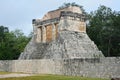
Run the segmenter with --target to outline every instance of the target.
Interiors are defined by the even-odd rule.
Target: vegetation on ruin
[[[75,3],[76,2],[71,2],[73,3],[65,3],[58,8],[60,9],[71,6],[75,6],[80,7],[83,13],[86,14],[87,14],[84,9],[83,6],[80,5]]]
[[[108,79],[94,78],[90,78],[80,77],[66,76],[52,75],[38,75],[36,76],[23,77],[15,78],[6,78],[0,79],[1,80],[110,80]]]

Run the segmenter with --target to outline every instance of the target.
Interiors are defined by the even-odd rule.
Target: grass
[[[0,75],[11,74],[11,73],[16,73],[16,74],[24,74],[22,72],[0,72]],[[24,73],[25,74],[25,73]],[[27,74],[27,73],[26,73]]]
[[[110,79],[105,79],[95,78],[91,78],[79,77],[67,76],[53,75],[38,75],[34,76],[25,77],[13,78],[6,78],[0,79],[1,80],[108,80]]]
[[[10,72],[0,72],[0,75],[10,74]]]

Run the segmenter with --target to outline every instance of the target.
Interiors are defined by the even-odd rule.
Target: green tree
[[[10,33],[9,32],[8,28],[3,26],[0,26],[0,59],[6,59],[8,57],[9,53],[7,52],[5,51],[7,51],[6,48],[7,48],[6,43],[7,45],[6,40],[7,42],[6,38],[6,34]]]
[[[95,41],[95,42],[100,50],[102,50],[102,52],[103,52],[105,56],[120,56],[120,44],[119,46],[120,40],[120,22],[119,24],[120,18],[120,14],[117,12],[111,10],[111,9],[107,7],[102,5],[102,6],[99,7],[98,10],[95,11],[90,13],[89,18],[89,23],[87,27],[88,28],[87,31],[88,34],[93,41]]]
[[[25,36],[22,31],[18,30],[17,30],[10,32],[9,31],[7,27],[1,26],[0,27],[0,60],[9,60],[18,59],[19,56],[21,52],[23,52],[24,49],[27,43],[29,42],[30,38],[30,37]]]
[[[18,58],[21,53],[21,51],[22,53],[25,47],[29,41],[30,40],[29,37],[25,36],[23,32],[20,30],[16,29],[16,30],[11,32],[11,35],[12,33],[15,38],[13,39],[14,43],[13,49],[15,52],[14,58],[12,59],[18,59]]]

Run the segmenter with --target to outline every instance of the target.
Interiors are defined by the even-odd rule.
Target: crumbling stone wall
[[[54,40],[56,40],[58,31],[58,27],[57,23],[55,24],[51,24],[46,26],[46,42],[50,42]]]
[[[45,14],[41,20],[43,20],[41,21],[51,19],[55,18],[60,17],[61,11],[70,11],[76,13],[82,14],[82,12],[80,8],[75,6],[69,6],[71,7],[66,7],[64,8],[51,11],[50,11],[46,14]]]
[[[86,32],[86,26],[84,18],[85,19],[84,13],[83,15],[82,12],[80,8],[75,6],[69,6],[71,7],[62,8],[64,9],[59,9],[51,11],[46,14],[45,15],[41,20],[37,19],[34,19],[33,22],[33,28],[34,36],[36,36],[36,42],[41,43],[51,42],[52,41],[57,39],[56,35],[57,36],[58,36],[57,33],[58,32],[59,34],[60,30],[57,28],[61,28],[61,25],[63,25],[62,28],[62,30],[79,31],[77,32]],[[64,20],[66,23],[67,24],[62,24],[63,22]],[[65,25],[68,24],[70,25]],[[57,24],[59,25],[56,25]]]
[[[66,59],[62,59],[64,60],[58,59],[50,59],[34,60],[22,60],[0,61],[0,71],[16,72],[33,73],[50,74],[68,75],[71,76],[69,75],[75,76],[92,77],[109,78],[120,78],[120,60],[119,56],[118,58],[113,57],[109,57],[107,58],[82,58]]]
[[[45,21],[44,25],[38,25],[38,26],[36,26],[36,29],[34,29],[34,36],[37,36],[35,38],[36,40],[35,42],[38,42],[38,43],[46,43],[46,42],[50,42],[56,39],[57,36],[57,33],[58,33],[58,25],[57,24],[59,23],[55,22],[53,24],[51,21],[54,21],[54,19],[48,20],[48,21]],[[59,19],[59,18],[58,18]],[[56,20],[56,19],[55,20]],[[49,21],[50,21],[50,22]]]

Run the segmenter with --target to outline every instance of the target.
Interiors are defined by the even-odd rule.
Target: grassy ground
[[[108,79],[93,78],[86,78],[80,77],[66,76],[52,75],[38,75],[34,76],[25,77],[13,78],[8,78],[0,79],[1,80],[110,80]]]
[[[10,72],[0,72],[0,75],[10,74]]]

